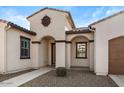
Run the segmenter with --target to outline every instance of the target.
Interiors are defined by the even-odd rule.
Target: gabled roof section
[[[38,13],[43,11],[47,9],[60,12],[67,13],[71,22],[68,23],[71,23],[72,28],[76,28],[73,20],[70,12],[68,11],[61,10],[52,8],[51,8],[46,7],[38,11],[27,17],[27,19],[33,16]],[[67,20],[68,20],[68,19],[67,18]]]
[[[97,21],[89,25],[90,26],[95,25],[99,23],[109,19],[113,17],[117,16],[123,13],[124,13],[124,11],[121,11],[119,12],[107,17]]]
[[[70,13],[67,11],[62,10],[51,8],[46,7],[34,13],[27,17],[27,19],[33,16],[38,13],[43,11],[47,9],[57,11],[65,13]]]
[[[8,25],[12,27],[20,30],[21,31],[31,35],[36,35],[36,33],[27,29],[20,26],[9,21],[8,21],[1,19],[0,18],[0,22],[6,23]]]

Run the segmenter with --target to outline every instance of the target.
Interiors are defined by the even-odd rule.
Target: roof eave
[[[73,26],[73,28],[77,28],[76,27],[73,20],[70,12],[68,13],[72,22]]]
[[[95,33],[93,31],[89,31],[85,30],[87,31],[67,31],[64,33],[69,34],[80,34],[91,33]]]
[[[31,31],[17,25],[13,23],[9,22],[6,24],[9,25],[14,28],[18,29],[28,34],[35,36],[36,34],[36,32]]]
[[[0,22],[4,23],[8,26],[18,29],[22,31],[31,35],[34,35],[35,37],[36,33],[36,32],[31,31],[27,29],[17,25],[9,21],[8,21],[1,19],[0,18]]]
[[[57,11],[65,13],[67,13],[70,18],[71,21],[73,26],[72,28],[76,28],[76,27],[73,20],[70,12],[68,11],[61,10],[52,8],[44,7],[46,8],[41,9],[38,11],[27,17],[27,19],[31,18],[31,17],[40,12],[41,12],[46,9]]]
[[[44,11],[42,10],[48,9],[61,12],[68,13],[70,12],[62,10],[51,8],[45,7],[45,8],[38,10],[40,11],[35,12],[29,16],[25,18],[27,18],[28,19],[38,13]]]

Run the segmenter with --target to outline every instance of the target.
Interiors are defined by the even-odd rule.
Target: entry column
[[[40,46],[40,42],[36,41],[37,42],[32,42],[32,66],[34,69],[38,69],[40,67],[39,62],[39,58],[40,50],[39,52]]]
[[[64,40],[57,40],[56,43],[56,67],[65,67],[65,47],[66,49],[65,45],[66,45]]]
[[[69,69],[71,65],[71,42],[68,41],[66,45],[66,65],[67,69]]]
[[[90,71],[93,71],[94,69],[94,40],[90,40],[89,42],[90,50],[90,56],[89,54],[90,58],[89,57],[90,61],[89,59],[90,62]]]

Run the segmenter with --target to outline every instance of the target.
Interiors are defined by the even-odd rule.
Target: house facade
[[[98,75],[106,75],[110,73],[114,74],[121,74],[124,72],[122,67],[121,68],[119,67],[124,65],[123,64],[123,57],[120,57],[120,66],[117,67],[119,68],[114,69],[117,64],[113,61],[115,57],[113,58],[115,51],[112,50],[108,52],[108,49],[118,48],[119,49],[118,47],[113,47],[113,42],[117,42],[116,40],[112,42],[112,46],[110,41],[110,46],[108,46],[109,44],[108,43],[110,40],[121,36],[121,41],[119,37],[119,41],[123,48],[123,41],[122,37],[124,33],[124,32],[121,28],[123,24],[124,20],[124,13],[122,12],[119,13],[105,19],[99,21],[92,24],[87,27],[76,28],[70,13],[66,11],[49,8],[45,8],[27,17],[27,19],[30,23],[30,30],[28,30],[24,28],[10,22],[4,20],[0,20],[0,40],[1,44],[0,49],[0,73],[2,74],[11,73],[24,70],[33,68],[36,69],[47,66],[62,67],[67,67],[65,68],[69,69],[72,67],[87,67],[91,70],[89,71],[93,71]],[[124,55],[122,51],[120,55]],[[107,55],[111,54],[110,57]]]

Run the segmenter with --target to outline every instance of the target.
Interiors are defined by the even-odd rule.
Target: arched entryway
[[[41,48],[40,46],[41,52],[40,51],[41,55],[40,59],[42,60],[41,65],[45,65],[48,66],[46,65],[51,66],[55,66],[56,58],[56,49],[55,38],[54,38],[51,36],[44,36],[41,40]]]
[[[89,54],[90,50],[88,49],[90,49],[89,44],[89,39],[87,37],[83,36],[76,36],[72,38],[71,41],[72,42],[71,47],[71,67],[89,67],[90,65],[89,61],[90,55]]]

